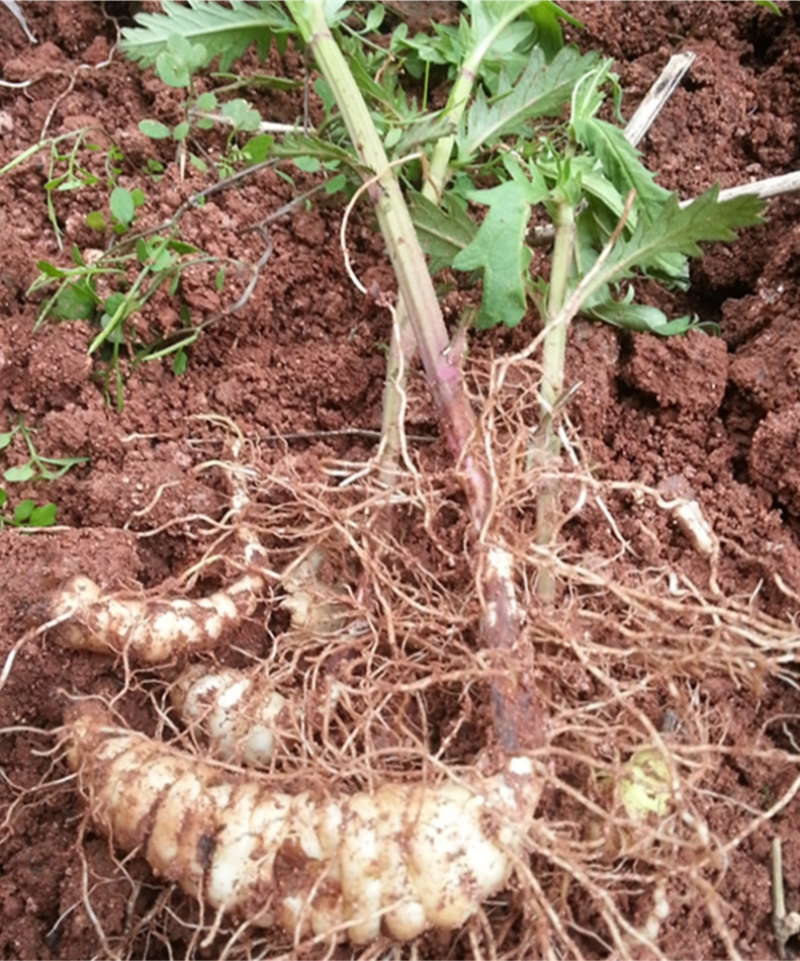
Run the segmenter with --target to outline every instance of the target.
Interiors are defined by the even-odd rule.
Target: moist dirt
[[[182,216],[182,238],[211,255],[251,265],[271,251],[245,306],[226,314],[245,288],[245,268],[218,292],[211,272],[186,276],[180,302],[208,322],[178,377],[167,358],[137,367],[124,383],[122,410],[104,392],[102,363],[86,352],[94,330],[81,321],[35,326],[43,294],[26,295],[41,259],[69,267],[72,244],[86,255],[108,241],[86,226],[85,215],[108,201],[104,182],[54,194],[54,213],[63,236],[60,251],[46,205],[47,155],[40,153],[0,179],[0,433],[23,420],[41,455],[89,458],[55,481],[6,486],[12,504],[26,497],[58,504],[57,527],[39,532],[0,530],[0,664],[21,635],[44,620],[47,595],[74,573],[85,573],[107,590],[178,589],[184,574],[205,556],[230,499],[223,476],[205,465],[223,455],[219,429],[205,415],[229,418],[246,437],[252,465],[265,472],[290,462],[293,477],[313,481],[328,464],[364,464],[377,450],[390,316],[352,286],[338,241],[343,205],[325,197],[272,222],[266,239],[251,227],[292,199],[295,189],[272,168],[258,171]],[[721,332],[664,340],[576,321],[568,345],[568,384],[579,384],[568,409],[592,469],[606,480],[656,486],[673,478],[689,486],[720,543],[718,589],[784,621],[800,612],[800,200],[784,196],[768,205],[765,222],[732,245],[709,245],[687,292],[669,294],[642,286],[641,298],[676,315],[690,311]],[[133,858],[119,874],[106,841],[91,830],[53,737],[70,697],[119,695],[126,683],[114,658],[64,651],[42,639],[19,650],[0,700],[0,958],[81,958],[108,953],[85,906],[88,901],[115,945],[156,902],[159,888],[144,862]],[[716,181],[725,187],[789,172],[800,165],[800,6],[781,3],[780,18],[753,3],[565,3],[585,29],[566,29],[571,41],[614,57],[629,117],[672,53],[691,49],[698,58],[640,147],[662,186],[691,199]],[[157,224],[212,181],[189,165],[182,180],[171,143],[149,141],[136,128],[145,116],[173,125],[181,119],[178,95],[116,53],[117,19],[130,17],[128,4],[29,2],[21,6],[38,43],[31,46],[7,9],[0,7],[0,75],[26,87],[0,86],[0,166],[43,138],[91,126],[93,143],[120,148],[120,185],[146,193],[138,223]],[[785,678],[753,679],[696,669],[695,693],[732,755],[720,754],[703,782],[707,824],[720,838],[736,835],[742,811],[765,812],[792,785],[797,766],[764,762],[769,747],[800,754],[800,706],[789,663]],[[668,893],[676,906],[659,928],[658,947],[669,958],[778,957],[771,916],[770,844],[782,837],[787,909],[800,909],[800,802],[795,798],[730,849],[705,905],[677,881]],[[669,513],[653,510],[645,525],[640,512],[617,513],[618,530],[645,568],[673,568],[704,584],[709,568]],[[451,469],[422,374],[412,371],[406,420],[411,456],[431,474]],[[367,210],[356,208],[348,230],[352,266],[367,288],[393,289],[392,274]],[[590,904],[555,882],[545,891],[587,957],[607,957]],[[516,330],[474,336],[469,357],[478,363],[526,345],[539,329],[532,310]],[[564,527],[572,556],[591,557],[608,546],[603,519],[591,512]],[[138,956],[183,957],[192,942],[185,926],[161,922],[159,937],[136,936]],[[151,336],[168,337],[181,322],[174,301],[164,294],[150,301],[140,323]],[[301,93],[254,93],[253,104],[267,119],[292,123],[301,111]],[[418,946],[420,956],[472,957],[477,941],[433,934]],[[469,524],[456,493],[434,525],[436,536],[456,546]],[[551,790],[540,813],[555,823],[570,816],[570,800]],[[475,291],[451,284],[442,304],[452,321]],[[450,592],[473,590],[468,564],[458,563],[444,574]],[[0,455],[2,469],[28,459],[19,433]],[[548,660],[552,689],[569,689],[573,667]],[[633,885],[621,909],[637,925],[647,912]],[[290,51],[273,69],[302,80],[303,60]],[[269,647],[255,622],[237,642],[253,651]],[[127,709],[130,720],[152,730],[146,700]],[[226,574],[220,565],[207,570],[196,590],[213,588]],[[480,711],[466,729],[479,745],[488,714]],[[418,532],[415,555],[427,564],[436,560]],[[250,52],[234,69],[246,74],[262,68]],[[165,167],[158,181],[141,171],[149,159]],[[314,186],[314,178],[292,170],[298,191]],[[450,5],[418,4],[440,15],[453,16]],[[649,704],[655,724],[670,706]],[[102,149],[84,163],[102,166]]]

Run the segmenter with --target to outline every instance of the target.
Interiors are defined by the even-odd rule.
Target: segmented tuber
[[[321,788],[294,795],[274,792],[263,778],[232,774],[113,724],[109,715],[95,704],[73,706],[66,720],[67,754],[94,821],[122,851],[140,850],[155,871],[212,907],[262,926],[280,925],[294,936],[330,936],[366,944],[383,932],[398,940],[412,939],[432,926],[448,930],[459,926],[507,884],[539,797],[527,758],[511,759],[508,774],[437,784],[385,784],[374,792],[336,797]]]
[[[264,579],[255,574],[246,574],[225,589],[202,599],[180,599],[162,600],[139,597],[117,597],[104,595],[97,583],[82,575],[77,575],[51,597],[48,620],[54,622],[53,637],[64,647],[104,653],[112,652],[125,653],[144,663],[161,663],[190,650],[206,650],[214,648],[247,616],[254,612]]]
[[[171,689],[171,699],[185,727],[200,729],[207,740],[208,753],[214,759],[256,767],[268,767],[282,731],[291,726],[286,722],[292,709],[288,701],[276,691],[262,669],[248,673],[230,668],[209,672],[205,665],[195,664],[185,669]]]

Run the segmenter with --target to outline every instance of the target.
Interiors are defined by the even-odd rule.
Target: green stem
[[[325,21],[321,0],[287,0],[287,4],[336,100],[352,142],[363,165],[375,174],[368,190],[398,283],[400,293],[408,307],[410,322],[442,425],[453,454],[462,462],[475,526],[480,529],[488,518],[491,500],[487,473],[465,452],[476,426],[475,417],[465,391],[458,363],[449,357],[449,338],[423,253],[397,179],[392,170],[368,109],[345,60]]]
[[[542,745],[543,725],[539,698],[513,670],[519,636],[519,613],[516,602],[512,556],[492,534],[493,508],[493,485],[486,467],[470,450],[477,427],[476,418],[468,398],[457,358],[450,355],[448,335],[425,259],[398,182],[391,168],[367,107],[344,58],[325,21],[322,2],[287,0],[287,5],[336,100],[352,142],[363,166],[374,173],[368,189],[408,314],[445,437],[460,468],[473,524],[480,534],[483,553],[475,582],[482,604],[481,633],[483,645],[508,657],[511,670],[491,687],[496,732],[502,749],[510,753]]]
[[[402,409],[407,372],[415,349],[414,339],[408,334],[409,316],[406,300],[400,293],[394,323],[396,331],[392,338],[384,392],[381,451],[379,465],[379,480],[387,487],[396,475],[399,456],[399,441],[401,426],[397,422],[398,411]],[[455,131],[462,118],[471,95],[482,59],[503,30],[533,3],[527,3],[510,9],[494,26],[476,41],[468,51],[449,96],[443,115]],[[450,176],[449,165],[456,139],[454,133],[436,141],[422,188],[422,194],[433,203],[440,204],[443,192]]]
[[[473,44],[468,50],[464,61],[448,98],[444,116],[452,125],[456,129],[468,104],[482,60],[495,41],[512,22],[517,19],[529,7],[534,5],[538,0],[530,0],[526,3],[508,5],[507,11],[490,29],[478,36],[478,31],[475,24],[471,25]],[[440,204],[443,188],[449,178],[448,169],[456,137],[455,133],[438,140],[432,154],[429,173],[423,192],[428,199]]]
[[[568,326],[560,321],[559,315],[565,303],[575,236],[575,207],[563,202],[556,205],[554,222],[555,234],[543,348],[543,374],[540,386],[541,397],[539,430],[534,442],[534,459],[544,466],[550,458],[558,456],[560,447],[555,421],[555,411],[563,390],[564,366]],[[536,543],[540,546],[550,546],[558,524],[559,504],[559,485],[557,480],[542,478],[537,499],[537,518]],[[555,602],[555,577],[546,563],[540,567],[536,594],[547,607]]]

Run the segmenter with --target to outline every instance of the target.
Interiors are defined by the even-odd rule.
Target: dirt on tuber
[[[524,850],[524,840],[540,793],[528,761],[512,759],[505,773],[483,778],[475,773],[440,783],[385,784],[375,791],[336,797],[322,788],[293,795],[274,791],[264,777],[232,773],[116,725],[104,707],[86,702],[72,706],[65,719],[67,755],[95,825],[123,852],[142,851],[155,873],[175,883],[211,908],[266,928],[278,924],[296,939],[311,936],[369,944],[384,933],[398,940],[413,939],[432,927],[448,931],[463,924],[485,900],[503,890]]]
[[[96,652],[126,654],[143,663],[163,663],[191,650],[211,650],[228,638],[232,630],[254,612],[264,585],[263,578],[256,574],[246,574],[224,590],[197,600],[178,598],[168,600],[105,595],[96,583],[82,575],[76,575],[50,598],[48,620],[53,625],[52,636],[63,647]]]

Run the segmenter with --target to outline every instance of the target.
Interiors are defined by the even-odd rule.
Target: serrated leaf
[[[396,130],[396,134],[391,143],[388,134],[385,140],[385,146],[387,150],[392,150],[392,157],[402,157],[424,145],[455,134],[455,124],[441,113],[424,115],[415,120],[402,129],[394,128],[389,131],[390,135]]]
[[[684,207],[680,206],[677,196],[672,194],[655,219],[640,215],[639,223],[631,237],[618,243],[605,265],[604,273],[613,268],[616,275],[634,268],[641,269],[658,265],[660,256],[673,253],[694,257],[703,255],[698,243],[706,241],[732,241],[736,239],[735,228],[756,225],[762,222],[760,214],[765,202],[754,195],[747,195],[718,203],[719,185],[715,185]]]
[[[484,145],[494,143],[503,135],[524,133],[526,122],[537,117],[557,115],[569,100],[576,82],[595,64],[599,56],[595,53],[582,55],[572,47],[562,48],[550,64],[546,62],[544,52],[537,47],[532,51],[528,65],[513,88],[506,79],[502,79],[498,95],[490,103],[482,90],[478,90],[475,100],[468,111],[458,138],[458,151],[460,163],[465,163]]]
[[[541,202],[548,194],[546,184],[535,168],[531,170],[533,181],[528,181],[522,171],[513,161],[507,160],[506,164],[512,179],[488,190],[474,191],[469,199],[488,205],[489,209],[472,242],[453,259],[453,268],[460,270],[483,269],[483,293],[481,307],[476,326],[482,330],[501,322],[510,327],[518,323],[526,311],[526,284],[531,253],[525,243],[525,236],[531,205]]]
[[[631,189],[635,189],[639,200],[647,207],[663,204],[671,196],[670,192],[655,183],[653,174],[641,163],[639,151],[628,142],[622,130],[604,121],[594,118],[573,120],[572,129],[576,140],[595,157],[600,161],[604,174],[623,196]]]
[[[592,305],[598,292],[604,285],[616,283],[638,271],[646,272],[651,269],[659,269],[667,256],[697,257],[703,254],[698,243],[706,241],[731,241],[736,239],[735,228],[757,225],[762,222],[760,214],[765,202],[753,195],[746,195],[718,203],[719,185],[717,184],[689,204],[681,206],[676,195],[672,195],[665,205],[659,209],[656,217],[651,218],[642,210],[636,229],[630,237],[618,240],[601,269],[584,289],[582,305]]]
[[[446,210],[437,205],[419,193],[410,190],[408,197],[408,207],[419,239],[425,253],[429,258],[429,269],[432,274],[451,265],[456,255],[471,243],[477,232],[477,226],[467,213],[453,202]]]
[[[120,48],[127,57],[144,67],[152,66],[161,52],[166,49],[170,34],[182,36],[193,44],[202,44],[205,48],[204,67],[219,55],[219,69],[225,72],[252,42],[256,44],[259,59],[263,61],[267,57],[273,36],[280,48],[284,45],[287,36],[294,32],[294,25],[279,4],[261,1],[258,5],[252,5],[241,0],[231,0],[230,6],[199,0],[189,0],[185,5],[174,0],[162,0],[162,13],[139,13],[134,17],[138,26],[123,28]]]
[[[355,155],[331,142],[313,135],[305,135],[299,133],[288,133],[274,144],[272,152],[275,157],[293,159],[304,156],[317,158],[322,162],[338,161],[361,173],[362,169]],[[280,175],[283,171],[277,171]]]

